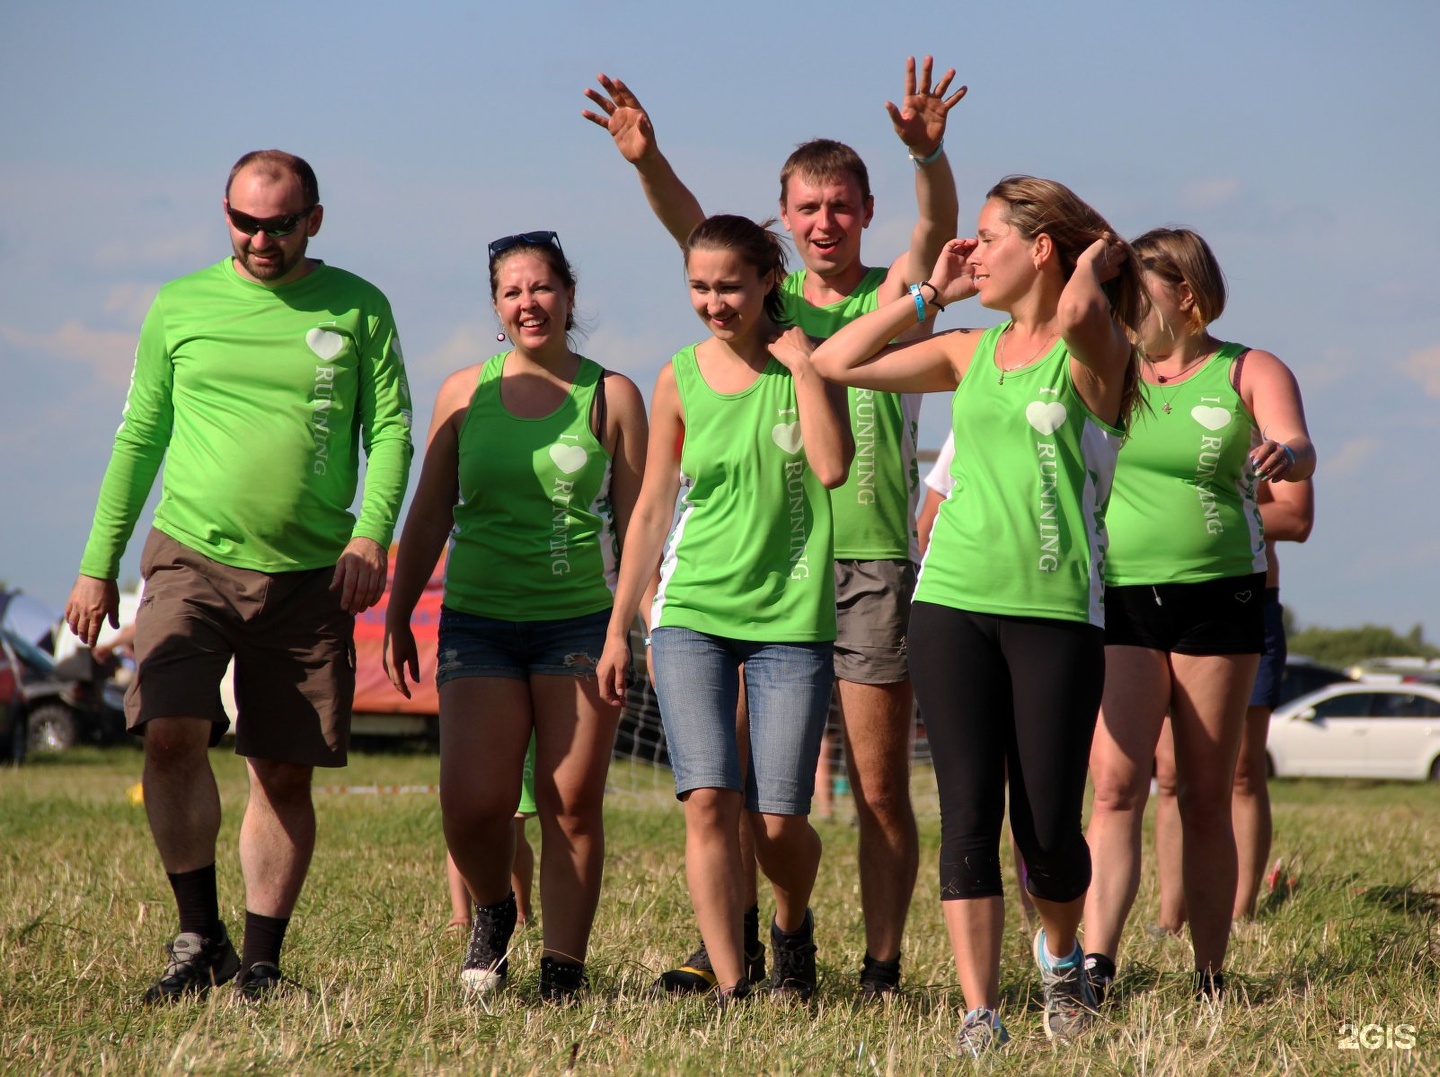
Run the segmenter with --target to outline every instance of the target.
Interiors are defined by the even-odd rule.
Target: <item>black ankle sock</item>
[[[1092,953],[1086,955],[1084,966],[1086,970],[1098,976],[1113,980],[1116,976],[1116,967],[1112,959],[1102,953]]]
[[[759,914],[758,904],[746,909],[743,915],[743,949],[746,954],[753,954],[760,945]]]
[[[257,963],[266,962],[278,967],[280,954],[289,919],[265,916],[246,910],[241,966],[247,970]]]
[[[215,864],[206,867],[182,873],[167,873],[178,908],[181,933],[192,932],[209,939],[218,936],[220,925]]]

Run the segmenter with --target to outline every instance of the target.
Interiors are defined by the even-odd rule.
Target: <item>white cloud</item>
[[[1218,177],[1213,179],[1192,181],[1181,188],[1180,199],[1181,206],[1189,211],[1199,211],[1229,204],[1238,200],[1242,193],[1242,186],[1239,178],[1229,177]]]
[[[97,267],[105,269],[151,266],[200,265],[218,259],[215,228],[203,229],[197,228],[152,236],[141,240],[130,240],[104,245],[94,251],[93,260]]]
[[[1335,476],[1356,476],[1366,467],[1368,462],[1381,448],[1381,439],[1375,437],[1365,436],[1350,439],[1342,443],[1333,454],[1327,453],[1323,461],[1323,471],[1326,477]]]
[[[1440,345],[1433,345],[1414,352],[1400,365],[1400,369],[1423,387],[1427,396],[1440,397]]]
[[[135,326],[137,330],[144,319],[158,291],[158,285],[146,283],[128,282],[111,287],[102,304],[102,309],[106,314],[119,316],[119,320]]]
[[[26,351],[69,362],[76,362],[86,366],[102,380],[113,385],[127,385],[132,370],[137,334],[136,330],[96,330],[72,321],[50,332],[32,333],[0,325],[0,340],[8,350]]]

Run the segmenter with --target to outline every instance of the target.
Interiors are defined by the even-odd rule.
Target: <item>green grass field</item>
[[[681,816],[665,771],[616,763],[608,807],[607,880],[589,957],[593,991],[580,1005],[548,1008],[536,1000],[539,931],[518,933],[509,989],[487,1008],[461,1000],[457,976],[465,940],[442,931],[448,915],[437,799],[423,792],[319,792],[320,846],[286,945],[286,972],[315,993],[259,1008],[238,1007],[223,988],[206,1001],[160,1009],[141,1006],[138,996],[163,967],[162,945],[176,930],[171,897],[141,809],[126,799],[141,767],[138,752],[82,750],[0,771],[0,1072],[23,1074],[397,1073],[920,1074],[967,1072],[975,1066],[950,1055],[961,1003],[934,890],[938,822],[932,772],[918,769],[914,781],[922,834],[921,876],[905,946],[905,992],[889,1007],[862,1006],[854,989],[862,943],[853,829],[842,799],[836,821],[817,823],[827,847],[815,907],[822,983],[814,1005],[794,1008],[761,999],[719,1014],[709,1000],[655,1001],[646,992],[655,975],[690,950],[695,936],[683,884]],[[1200,1008],[1188,998],[1188,945],[1150,937],[1142,928],[1155,918],[1154,876],[1147,872],[1121,964],[1124,987],[1099,1028],[1081,1044],[1055,1049],[1040,1031],[1038,980],[1016,915],[1008,934],[1002,981],[1011,1046],[983,1066],[993,1073],[1131,1074],[1440,1073],[1440,787],[1402,784],[1281,782],[1274,787],[1277,842],[1297,885],[1285,901],[1270,900],[1258,921],[1237,927],[1228,962],[1232,997],[1222,1010]],[[226,813],[220,862],[222,913],[233,926],[244,918],[234,839],[245,796],[243,767],[231,754],[214,753]],[[357,755],[347,770],[319,775],[324,786],[424,786],[436,781],[436,757],[413,754]]]

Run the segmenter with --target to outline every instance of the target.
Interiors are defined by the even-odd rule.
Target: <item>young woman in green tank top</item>
[[[466,991],[485,994],[503,987],[517,910],[510,878],[526,748],[535,738],[534,795],[542,833],[540,874],[543,944],[540,978],[541,999],[563,1001],[585,985],[584,962],[604,869],[603,794],[620,709],[601,696],[595,675],[612,598],[607,572],[624,540],[643,475],[647,429],[643,400],[634,385],[571,350],[575,279],[553,232],[508,236],[489,245],[492,301],[512,349],[449,376],[437,396],[420,480],[404,527],[386,621],[385,666],[397,688],[407,694],[406,673],[417,676],[416,643],[408,621],[449,538],[438,660],[442,817],[448,848],[476,904],[471,940],[460,978]]]
[[[909,634],[912,677],[928,731],[942,806],[940,886],[944,915],[967,1008],[957,1042],[962,1053],[978,1055],[1009,1040],[998,1013],[1004,909],[999,843],[1009,777],[1011,826],[1028,868],[1027,885],[1042,925],[1033,946],[1045,993],[1044,1028],[1052,1038],[1069,1039],[1090,1024],[1094,1006],[1076,933],[1091,869],[1081,827],[1086,761],[1102,688],[1104,663],[1100,573],[1105,547],[1103,512],[1122,432],[1136,392],[1138,359],[1126,331],[1136,327],[1141,298],[1129,251],[1094,210],[1057,182],[1011,176],[992,188],[980,213],[976,237],[950,241],[927,282],[847,326],[817,349],[813,362],[825,377],[850,385],[896,392],[953,392],[954,492],[939,508],[917,587]],[[989,331],[958,330],[899,345],[888,343],[939,308],[970,296],[1010,315],[1010,322]]]
[[[820,840],[806,818],[833,679],[832,650],[835,631],[832,524],[827,490],[843,483],[854,451],[843,391],[824,382],[809,364],[809,340],[797,329],[784,330],[780,319],[784,250],[775,234],[745,218],[725,215],[706,219],[689,236],[685,255],[692,305],[711,333],[708,339],[677,354],[661,371],[652,401],[649,464],[625,551],[599,676],[606,700],[622,701],[629,667],[628,628],[658,566],[661,578],[651,613],[653,668],[678,796],[685,811],[687,880],[696,918],[722,996],[748,993],[742,950],[743,901],[738,826],[742,810],[750,811],[758,861],[775,888],[772,990],[808,999],[815,986],[813,923],[808,904],[820,858]],[[749,767],[741,768],[735,718],[742,668],[749,713]]]
[[[1096,871],[1085,909],[1087,963],[1101,982],[1113,978],[1121,935],[1139,886],[1141,827],[1161,725],[1168,712],[1179,781],[1184,893],[1199,996],[1219,995],[1237,887],[1237,854],[1232,822],[1232,784],[1251,688],[1264,644],[1265,540],[1256,493],[1257,481],[1299,483],[1314,471],[1315,459],[1295,378],[1274,354],[1220,341],[1207,328],[1225,309],[1224,275],[1207,243],[1189,230],[1155,229],[1132,242],[1151,305],[1141,327],[1145,407],[1119,457],[1108,521],[1112,551],[1106,566],[1106,684],[1090,765],[1095,794],[1088,836]]]

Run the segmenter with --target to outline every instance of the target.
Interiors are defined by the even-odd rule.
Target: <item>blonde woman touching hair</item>
[[[1101,576],[1106,541],[1103,516],[1110,480],[1137,384],[1136,356],[1126,331],[1137,326],[1142,297],[1128,250],[1098,213],[1056,181],[1014,175],[989,190],[974,238],[950,241],[930,277],[901,298],[846,326],[817,349],[813,362],[823,376],[844,384],[900,392],[954,391],[955,490],[939,508],[919,578],[908,639],[916,693],[926,719],[942,807],[940,894],[967,1011],[957,1038],[960,1051],[976,1056],[1009,1040],[997,1009],[1004,910],[1000,849],[1008,768],[1012,828],[1028,869],[1027,885],[1042,925],[1033,946],[1045,995],[1044,1028],[1052,1039],[1071,1039],[1091,1023],[1094,1007],[1076,934],[1091,870],[1081,824],[1085,768],[1104,677]],[[898,346],[888,342],[934,310],[971,296],[1011,317],[989,331],[957,330]]]

